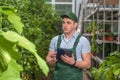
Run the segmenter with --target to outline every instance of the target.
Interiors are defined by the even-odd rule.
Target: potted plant
[[[112,32],[108,32],[108,34],[106,36],[106,40],[111,41],[115,40],[114,39],[114,33]]]

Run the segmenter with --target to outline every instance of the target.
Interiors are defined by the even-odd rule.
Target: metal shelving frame
[[[111,52],[113,51],[112,48],[113,50],[113,45],[114,43],[117,47],[117,50],[120,51],[120,5],[120,0],[119,1],[117,0],[113,0],[113,4],[114,3],[113,5],[111,0],[110,4],[108,3],[110,0],[88,0],[88,4],[86,4],[84,5],[84,9],[83,13],[84,11],[83,15],[84,13],[83,18],[83,24],[84,30],[83,28],[84,32],[83,30],[83,35],[88,37],[92,37],[90,35],[88,36],[88,33],[86,36],[85,31],[86,27],[88,23],[92,21],[96,21],[97,22],[97,26],[95,27],[100,26],[98,25],[102,23],[103,25],[103,30],[104,34],[103,32],[103,37],[105,37],[105,30],[106,24],[109,24],[111,28],[110,28],[113,33],[113,31],[114,27],[115,27],[117,26],[114,26],[114,24],[115,23],[117,24],[118,22],[118,26],[117,27],[118,27],[117,36],[118,40],[110,41],[99,40],[99,39],[96,40],[98,44],[101,44],[103,48],[102,53],[102,59],[105,59],[106,56],[104,55],[106,54],[105,51],[106,44],[109,43],[111,46]],[[114,20],[115,15],[112,14],[114,13],[118,13],[118,19],[116,19]],[[119,2],[119,3],[116,4],[118,6],[119,4],[119,7],[113,7],[115,4],[115,1]],[[106,20],[106,18],[107,16],[105,15],[110,15],[110,20]],[[102,20],[101,18],[102,15]],[[108,13],[109,11],[109,14]],[[98,38],[98,35],[97,36]]]

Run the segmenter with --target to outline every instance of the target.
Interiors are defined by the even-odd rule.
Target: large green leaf
[[[15,42],[13,43],[17,42],[19,46],[20,46],[28,50],[32,53],[34,54],[36,51],[35,45],[27,39],[24,37],[12,31],[7,31],[9,32],[4,32],[4,34],[3,34],[5,38],[6,39],[10,41],[11,42]]]
[[[16,42],[12,42],[6,39],[4,39],[10,35],[3,36],[6,34],[4,32],[0,31],[0,45],[1,49],[2,49],[12,57],[16,60],[19,60],[20,58],[20,53],[19,55],[18,51],[16,47],[17,41]]]
[[[12,23],[13,23],[14,26],[13,26],[18,32],[20,35],[22,33],[24,25],[22,24],[21,19],[20,17],[15,14],[14,10],[13,10],[9,8],[4,6],[5,7],[1,6],[0,7],[0,13],[6,14],[8,17],[7,19]]]
[[[0,76],[0,80],[22,80],[20,77],[20,71],[22,71],[23,70],[21,65],[20,65],[15,61],[17,60],[12,59],[9,64],[7,70]]]
[[[8,64],[11,60],[11,58],[15,58],[13,59],[18,60],[20,59],[20,54],[18,52],[18,50],[17,50],[15,45],[17,44],[15,42],[11,42],[5,39],[3,35],[4,34],[1,30],[0,32],[0,66],[1,64],[0,68],[0,72],[1,72],[5,71],[8,65]]]
[[[18,42],[18,45],[28,50],[29,51],[35,56],[40,68],[45,74],[46,76],[48,74],[49,70],[49,69],[45,61],[40,57],[39,56],[36,51],[36,48],[34,44],[24,37],[17,34],[17,33],[10,31],[9,31],[5,33],[4,36],[6,39],[12,42]]]
[[[9,63],[11,59],[10,55],[6,52],[0,47],[0,69],[1,73],[5,71],[7,69],[8,65],[8,63]]]

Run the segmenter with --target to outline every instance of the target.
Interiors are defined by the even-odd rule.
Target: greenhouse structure
[[[81,69],[81,74],[84,80],[120,80],[120,0],[0,0],[0,80],[52,80],[53,74],[56,68],[55,66],[57,62],[56,58],[57,54],[51,57],[51,63],[55,64],[53,66],[49,65],[48,64],[47,58],[46,58],[49,52],[50,43],[52,38],[57,35],[60,35],[64,29],[62,31],[62,20],[60,16],[71,11],[72,12],[76,14],[78,21],[77,28],[78,34],[79,34],[87,38],[86,41],[88,41],[89,50],[90,56],[87,56],[87,59],[89,62],[90,67],[87,69],[85,64],[84,66],[78,65],[82,60],[87,60],[82,58],[86,56],[81,56],[81,55],[85,55],[81,51],[80,57],[75,58],[76,54],[76,53],[72,55],[72,60],[71,58],[67,56],[68,61],[69,62],[65,61],[64,55],[62,59],[62,60],[58,62],[57,66],[61,67],[61,64],[65,64],[62,68],[66,68],[63,70],[67,69],[66,66],[70,68],[68,71],[71,69],[74,71],[80,72]],[[56,47],[53,42],[54,50],[55,51],[57,51],[57,49],[60,45],[56,40],[57,47]],[[74,23],[76,23],[72,20],[72,18],[64,16],[66,18]],[[74,59],[74,65],[70,64]],[[65,42],[69,41],[67,38]],[[67,48],[70,48],[71,46],[67,46]],[[75,26],[73,32],[76,29]],[[51,53],[55,53],[52,50]],[[78,58],[81,60],[81,61],[78,61]],[[75,51],[76,46],[73,50]],[[78,55],[79,53],[80,51],[78,51]],[[59,67],[58,70],[60,70]],[[90,41],[90,46],[89,44]],[[61,70],[62,73],[62,69]]]

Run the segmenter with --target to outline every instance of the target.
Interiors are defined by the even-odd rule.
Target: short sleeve
[[[86,37],[85,36],[82,40],[82,54],[86,53],[91,52],[91,50],[90,43]]]
[[[50,43],[49,50],[54,51],[56,51],[57,45],[58,36],[57,36],[53,38],[52,39]]]

